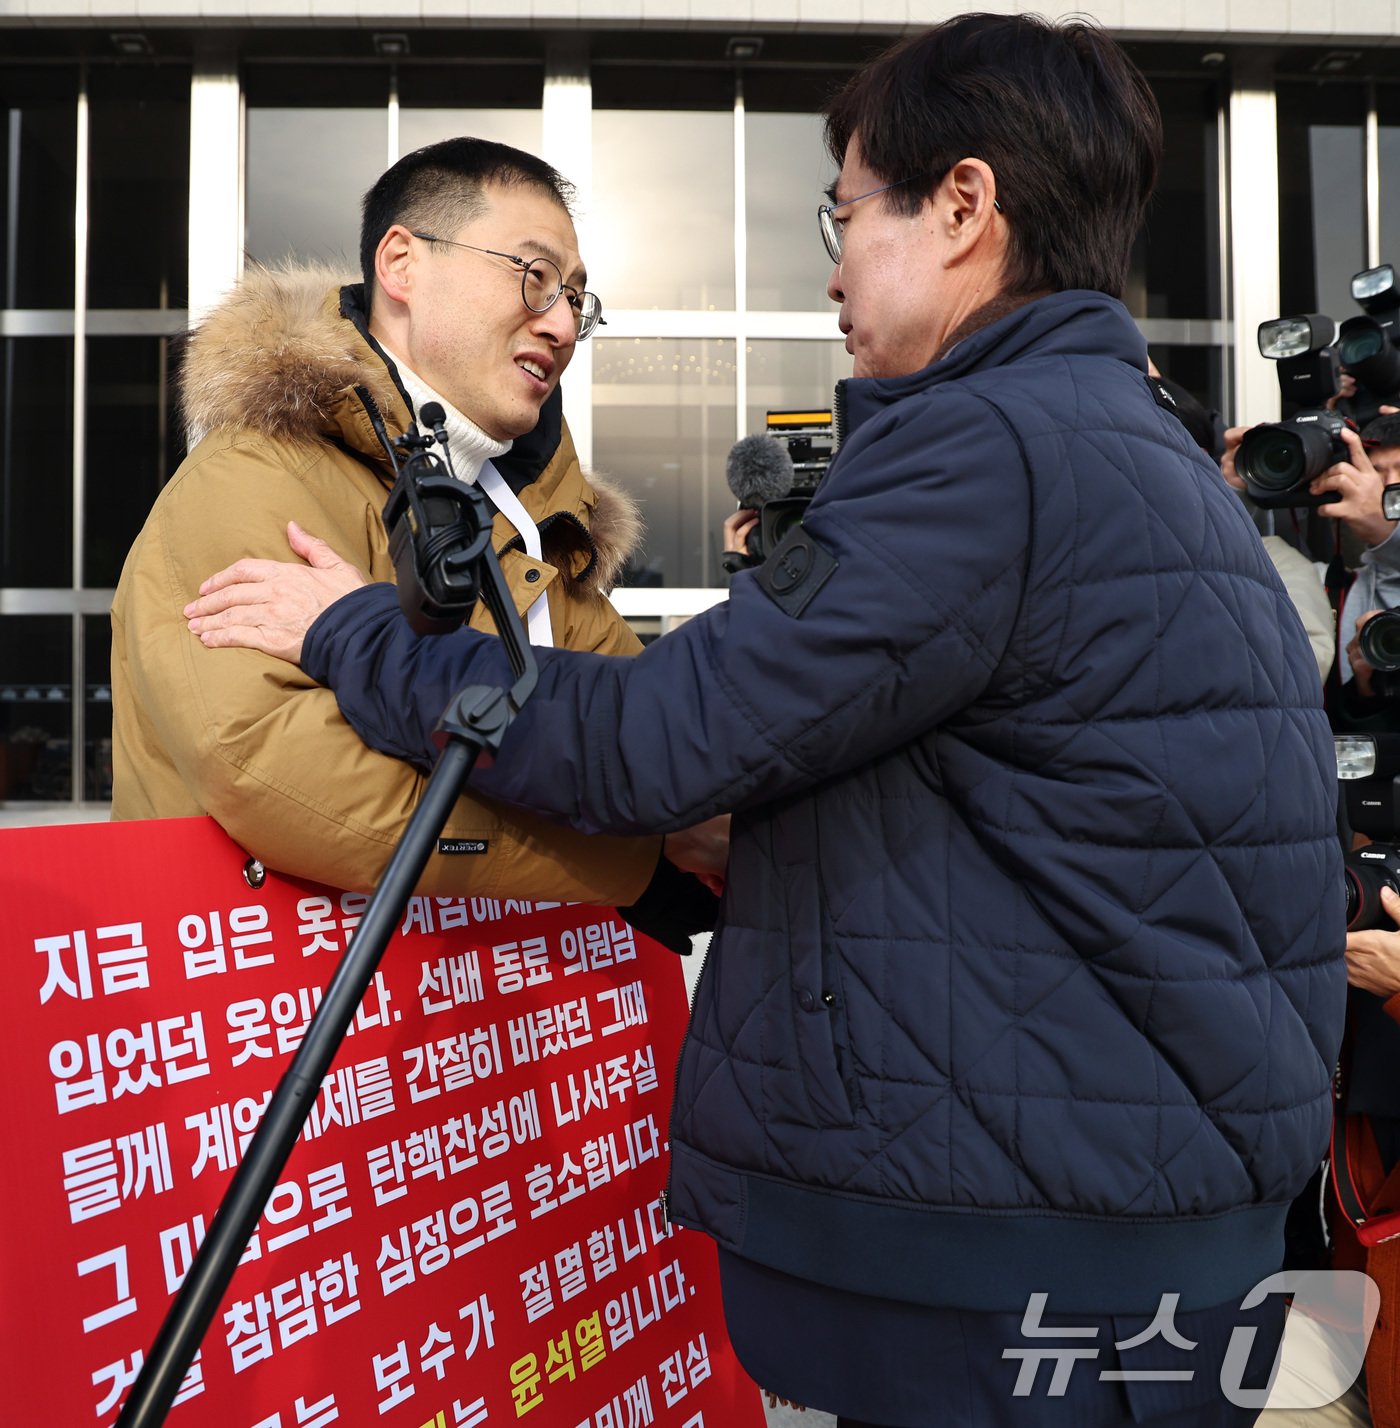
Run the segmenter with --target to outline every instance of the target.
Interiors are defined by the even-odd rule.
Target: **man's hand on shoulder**
[[[663,846],[665,857],[683,871],[690,872],[717,896],[722,892],[726,875],[730,833],[730,815],[724,813],[690,828],[666,835]]]
[[[369,583],[363,572],[292,521],[288,527],[289,546],[306,564],[245,558],[211,576],[201,584],[198,597],[183,609],[191,632],[208,648],[237,647],[253,649],[293,663],[299,662],[304,636],[321,613],[341,597]]]

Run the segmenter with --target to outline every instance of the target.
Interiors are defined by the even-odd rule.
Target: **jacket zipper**
[[[689,1007],[686,1027],[676,1058],[673,1073],[673,1089],[671,1109],[668,1119],[668,1134],[671,1147],[675,1144],[675,1129],[681,1059],[691,1033],[701,985],[707,966],[714,935],[712,932],[711,943],[707,945],[701,961]],[[674,1152],[672,1148],[669,1155],[666,1184],[659,1196],[664,1226],[668,1233],[673,1228],[670,1214],[671,1194],[674,1172]]]

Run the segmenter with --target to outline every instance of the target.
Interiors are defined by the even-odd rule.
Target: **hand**
[[[1318,508],[1321,515],[1343,520],[1357,537],[1370,546],[1376,546],[1388,539],[1395,525],[1386,519],[1381,508],[1381,496],[1385,483],[1372,464],[1357,433],[1349,428],[1342,432],[1342,439],[1350,453],[1350,459],[1338,462],[1310,483],[1309,490],[1314,496],[1336,491],[1341,499]]]
[[[1357,381],[1351,373],[1344,371],[1340,374],[1338,391],[1325,402],[1325,409],[1335,411],[1337,404],[1342,400],[1349,399],[1355,395],[1357,388]]]
[[[723,892],[728,856],[730,833],[730,815],[724,814],[688,829],[666,835],[663,844],[664,855],[679,868],[693,874],[717,896]]]
[[[1369,699],[1374,697],[1372,678],[1375,671],[1361,653],[1359,640],[1361,630],[1370,619],[1382,612],[1373,609],[1364,613],[1358,618],[1354,633],[1346,647],[1346,655],[1352,671],[1357,691],[1362,697]]]
[[[288,527],[289,546],[307,565],[243,558],[202,582],[199,597],[183,609],[190,629],[207,648],[236,647],[254,649],[293,663],[299,662],[304,636],[320,613],[342,596],[370,582],[365,575],[323,541],[291,522]]]
[[[1386,999],[1400,991],[1400,931],[1373,929],[1348,934],[1345,953],[1348,983]],[[1400,897],[1387,885],[1380,890],[1383,908],[1393,921],[1400,923]]]
[[[725,519],[723,525],[724,551],[748,554],[747,538],[758,521],[758,514],[754,509],[740,508]]]
[[[1247,489],[1243,478],[1237,473],[1235,461],[1237,451],[1245,435],[1251,429],[1246,426],[1229,427],[1223,432],[1224,448],[1220,461],[1222,475],[1229,486],[1243,493]]]

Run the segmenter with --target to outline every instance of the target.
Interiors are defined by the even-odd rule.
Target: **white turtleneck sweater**
[[[401,384],[409,397],[415,421],[424,405],[436,401],[444,410],[449,454],[454,475],[466,484],[478,484],[499,511],[515,526],[531,558],[543,560],[539,529],[492,462],[510,450],[512,441],[497,441],[440,394],[423,382],[401,357],[386,346],[382,349],[390,356],[396,366]],[[546,593],[541,594],[527,612],[529,642],[538,646],[554,645]]]

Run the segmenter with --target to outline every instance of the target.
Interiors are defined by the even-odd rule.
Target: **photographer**
[[[858,73],[832,103],[825,133],[839,175],[818,216],[854,377],[837,388],[839,450],[804,516],[757,570],[736,575],[729,598],[627,660],[542,650],[539,685],[475,787],[589,829],[663,829],[733,809],[734,839],[720,922],[679,1066],[670,1141],[672,1218],[717,1239],[728,1329],[745,1368],[776,1393],[869,1425],[1238,1428],[1258,1416],[1223,1384],[1225,1344],[1248,1329],[1266,1366],[1282,1332],[1278,1296],[1242,1303],[1281,1264],[1284,1217],[1326,1146],[1344,989],[1342,888],[1333,748],[1304,634],[1241,506],[1147,383],[1145,343],[1118,296],[1160,157],[1160,118],[1148,84],[1097,26],[967,14],[908,39]],[[421,764],[447,697],[464,685],[509,678],[499,642],[470,630],[423,641],[399,617],[393,591],[368,586],[331,605],[302,640],[273,627],[299,571],[232,568],[209,581],[191,625],[205,645],[246,644],[305,663],[365,737]],[[1047,1392],[1046,1341],[1067,1337],[1082,1363]]]
[[[1313,484],[1313,491],[1340,490],[1344,501],[1320,508],[1323,514],[1337,514],[1362,546],[1357,573],[1342,608],[1338,637],[1347,657],[1339,672],[1345,689],[1345,710],[1354,717],[1375,711],[1372,677],[1374,672],[1361,653],[1358,636],[1364,621],[1379,611],[1400,607],[1400,540],[1396,534],[1397,524],[1384,518],[1379,504],[1383,488],[1400,480],[1400,414],[1392,413],[1376,418],[1363,429],[1359,440],[1350,432],[1345,437],[1354,453],[1352,462],[1333,467]]]

